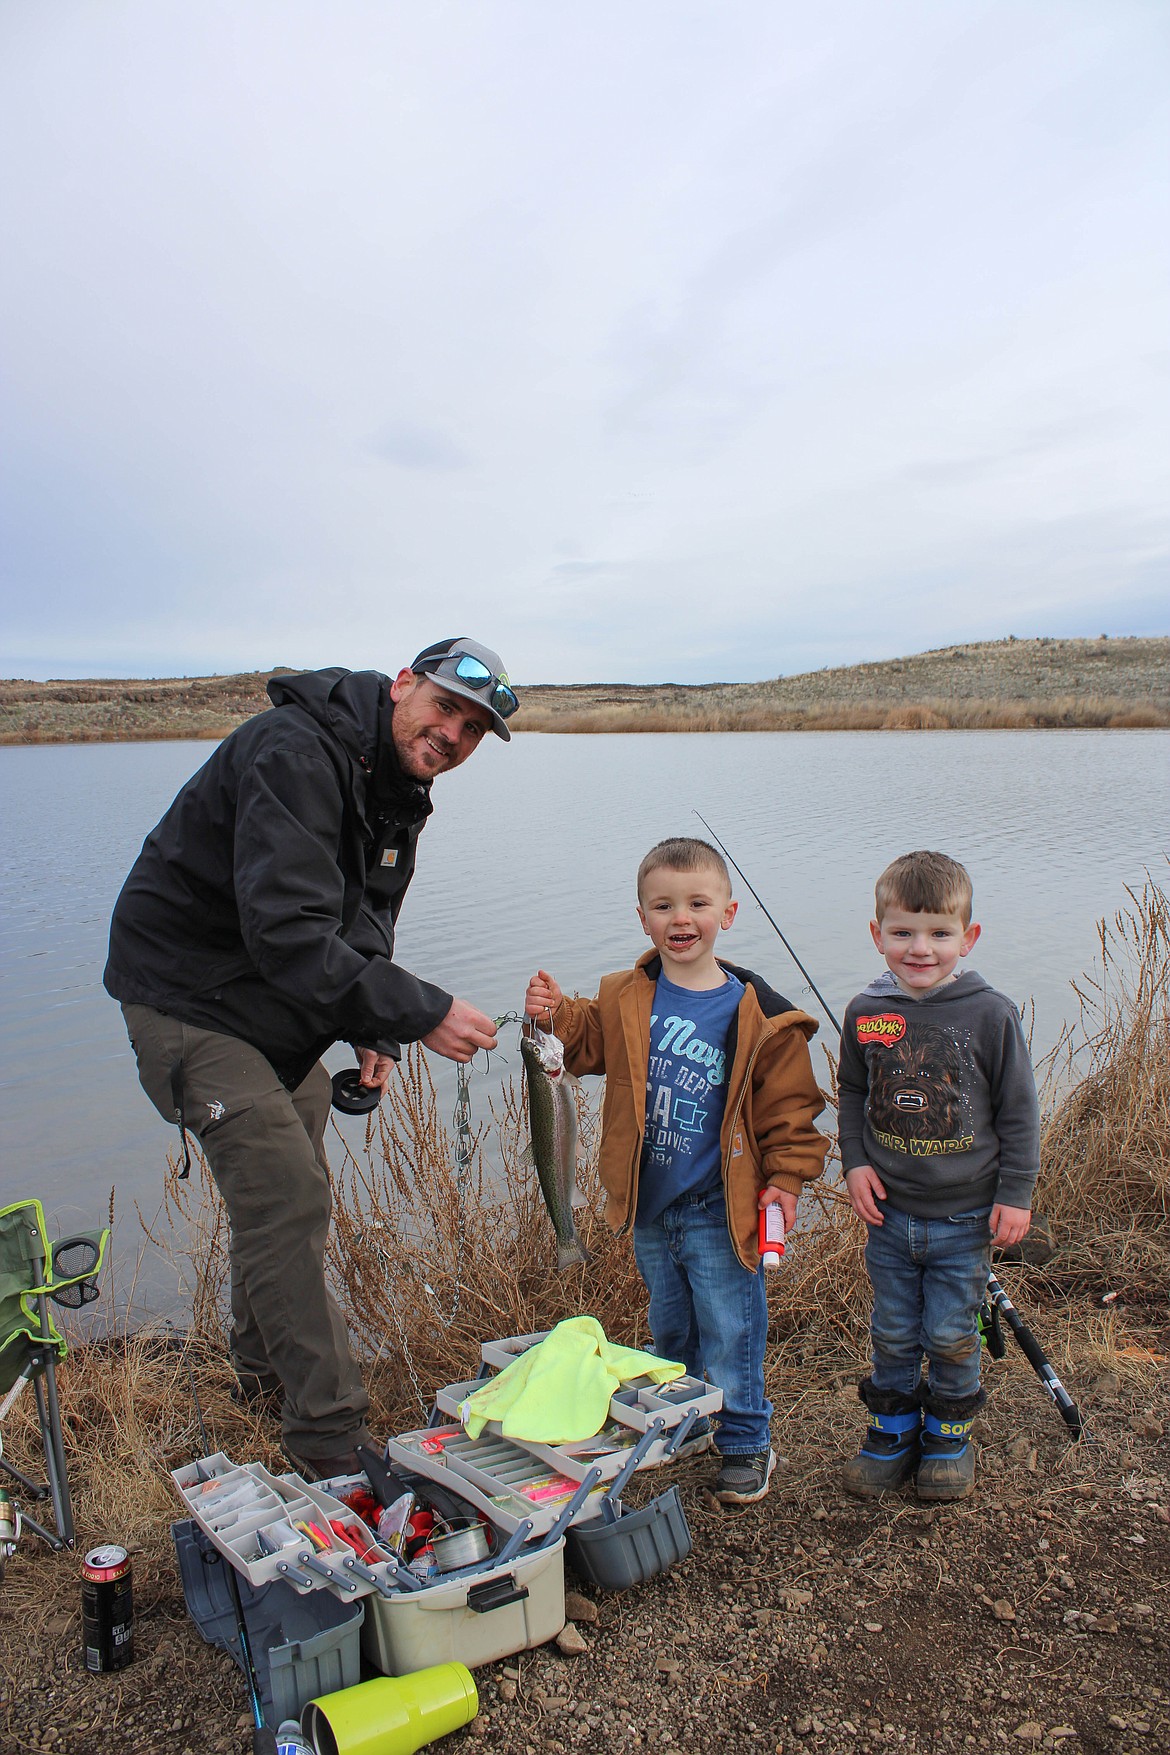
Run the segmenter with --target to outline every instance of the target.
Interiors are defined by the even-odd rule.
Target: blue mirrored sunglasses
[[[445,655],[424,665],[425,673],[437,677],[445,675],[456,678],[478,692],[484,693],[491,708],[503,719],[507,719],[518,709],[519,703],[515,693],[505,681],[498,677],[480,660],[469,653]]]

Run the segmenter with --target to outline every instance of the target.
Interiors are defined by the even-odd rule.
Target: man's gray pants
[[[345,1319],[326,1286],[324,1260],[332,1203],[323,1143],[331,1102],[330,1077],[319,1062],[291,1094],[261,1052],[239,1039],[183,1023],[153,1008],[128,1003],[122,1007],[144,1090],[167,1122],[177,1120],[172,1072],[180,1070],[186,1128],[199,1139],[228,1213],[231,1231],[231,1358],[238,1374],[283,1387],[282,1431],[287,1448],[308,1459],[338,1455],[365,1441],[368,1399],[350,1350]]]

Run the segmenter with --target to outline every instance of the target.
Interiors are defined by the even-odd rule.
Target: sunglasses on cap
[[[418,672],[437,678],[448,677],[485,696],[486,702],[501,719],[506,719],[517,711],[519,704],[517,696],[504,678],[497,675],[479,659],[468,653],[451,653],[442,656],[425,660],[416,666]]]

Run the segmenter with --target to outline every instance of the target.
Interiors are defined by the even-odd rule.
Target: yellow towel
[[[504,1437],[554,1444],[586,1439],[598,1433],[608,1417],[610,1399],[621,1383],[642,1376],[663,1384],[686,1374],[684,1365],[609,1342],[596,1318],[581,1316],[560,1321],[544,1340],[529,1349],[460,1404],[460,1417],[470,1437],[477,1438],[488,1421],[499,1421]]]

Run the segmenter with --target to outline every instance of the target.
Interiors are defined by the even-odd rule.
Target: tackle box
[[[395,1562],[353,1510],[336,1497],[293,1474],[276,1476],[258,1463],[236,1465],[223,1453],[216,1453],[171,1472],[182,1505],[212,1545],[225,1556],[253,1589],[277,1582],[288,1583],[299,1592],[329,1591],[354,1601],[379,1587],[353,1570],[354,1551],[329,1528],[332,1519],[357,1528],[373,1555],[367,1569],[386,1586],[393,1586]],[[295,1525],[310,1524],[330,1545],[324,1549]]]
[[[303,1596],[282,1580],[255,1589],[243,1578],[236,1579],[265,1719],[273,1728],[286,1718],[298,1718],[309,1699],[355,1685],[360,1679],[363,1604],[340,1600],[327,1590]],[[193,1519],[182,1519],[171,1526],[187,1608],[203,1639],[230,1653],[244,1670],[229,1571],[223,1556]]]
[[[387,1461],[451,1487],[509,1535],[526,1519],[531,1521],[533,1539],[548,1533],[563,1507],[600,1458],[577,1459],[563,1446],[554,1451],[547,1447],[517,1444],[486,1433],[473,1441],[459,1425],[422,1428],[387,1440]],[[605,1482],[601,1481],[574,1516],[578,1518],[596,1515]],[[621,1462],[619,1452],[609,1473],[614,1474]]]
[[[669,1570],[691,1552],[692,1539],[677,1485],[636,1511],[623,1511],[612,1523],[600,1518],[570,1528],[565,1539],[568,1562],[580,1577],[604,1590],[624,1590]]]
[[[513,1362],[531,1347],[546,1338],[551,1331],[541,1331],[525,1335],[498,1339],[483,1342],[480,1349],[481,1359],[484,1364],[500,1369],[504,1368]]]
[[[699,1417],[708,1416],[722,1408],[722,1391],[700,1379],[685,1375],[664,1384],[656,1384],[647,1376],[632,1379],[614,1394],[610,1403],[610,1419],[643,1432],[655,1417],[662,1417],[667,1431],[680,1423],[693,1406]],[[483,1364],[503,1370],[535,1345],[546,1339],[550,1330],[483,1342],[480,1351]],[[437,1400],[441,1411],[457,1415],[459,1403],[484,1385],[483,1378],[461,1384],[451,1385],[440,1391]],[[486,1430],[499,1431],[498,1423],[489,1422]],[[653,1451],[645,1466],[652,1466],[656,1458]]]
[[[509,1439],[502,1436],[500,1422],[487,1421],[477,1439],[471,1440],[460,1425],[464,1445],[482,1446],[485,1442],[520,1450],[558,1472],[567,1459],[580,1469],[577,1479],[583,1478],[587,1466],[600,1465],[603,1480],[611,1478],[620,1469],[625,1454],[654,1417],[634,1404],[622,1409],[627,1418],[608,1418],[598,1432],[586,1438],[553,1444],[529,1439]],[[436,1393],[436,1407],[440,1412],[459,1418],[459,1411],[467,1395],[482,1384],[482,1380],[445,1386]],[[689,1407],[688,1401],[680,1413],[670,1410],[664,1416],[664,1438],[652,1445],[639,1467],[651,1467],[662,1460],[665,1447],[665,1430],[680,1423]],[[611,1413],[617,1401],[616,1396],[611,1403]],[[721,1400],[720,1392],[715,1391],[716,1401]],[[456,1444],[456,1452],[464,1454]]]
[[[708,1416],[722,1407],[722,1392],[704,1381],[690,1376],[684,1376],[665,1384],[655,1384],[648,1378],[634,1378],[611,1396],[607,1422],[602,1431],[614,1424],[644,1432],[654,1419],[661,1418],[667,1431],[680,1424],[693,1407],[699,1417]],[[441,1412],[458,1420],[463,1403],[486,1383],[487,1379],[478,1378],[444,1386],[436,1393],[436,1407]],[[574,1448],[573,1443],[542,1447],[530,1440],[515,1440],[535,1449],[561,1450]],[[485,1433],[500,1435],[501,1427],[498,1421],[487,1421],[482,1429]],[[652,1450],[645,1466],[653,1466],[659,1454]]]
[[[420,1591],[399,1593],[393,1600],[378,1597],[367,1602],[360,1643],[367,1661],[384,1675],[402,1675],[436,1664],[456,1660],[472,1668],[533,1647],[554,1638],[565,1624],[564,1577],[564,1537],[547,1548],[525,1549],[502,1565],[473,1573],[440,1575]]]

